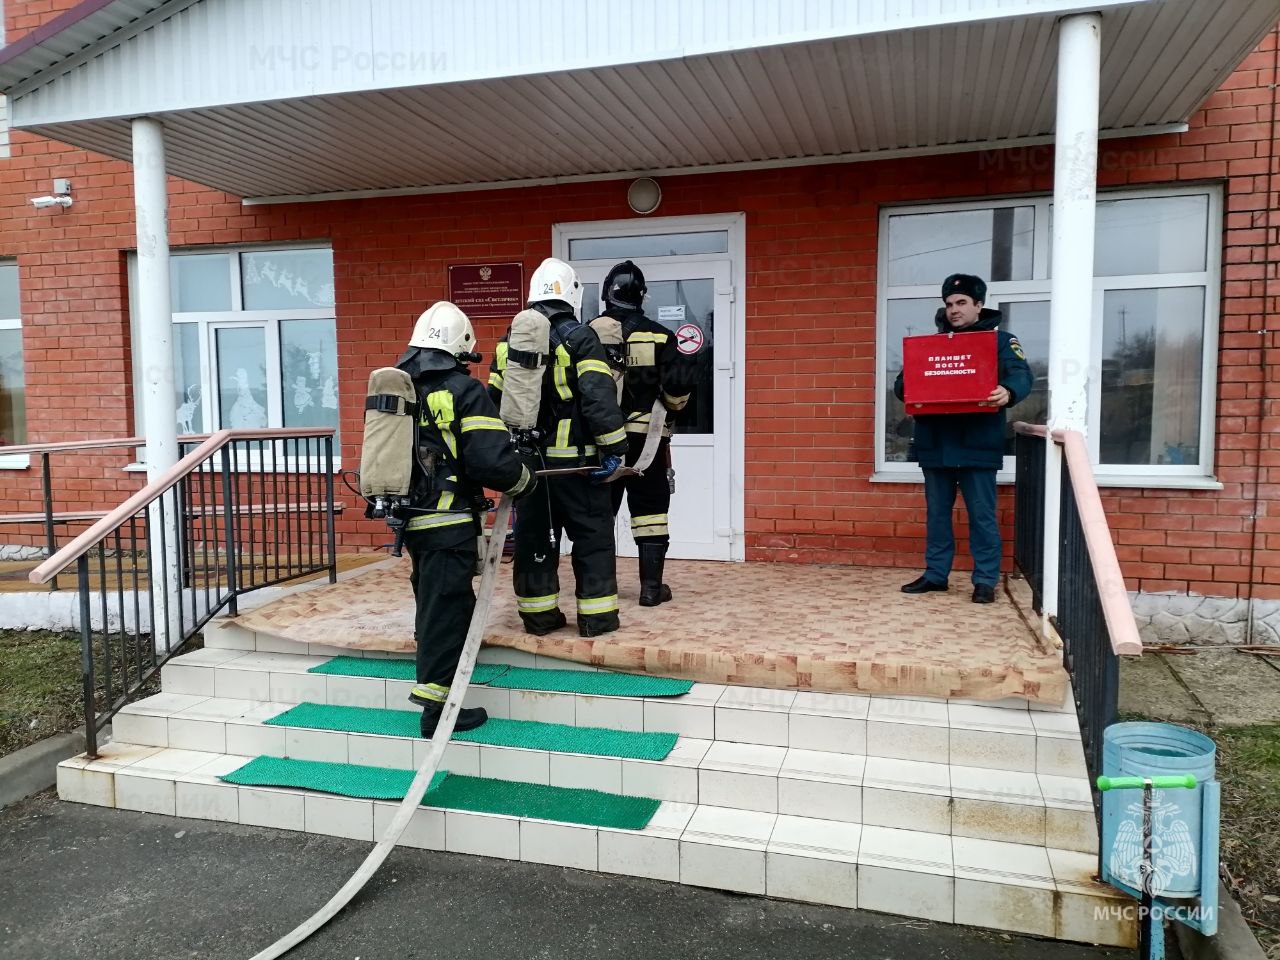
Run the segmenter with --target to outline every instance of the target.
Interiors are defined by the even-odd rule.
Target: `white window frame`
[[[1098,202],[1178,196],[1206,196],[1208,200],[1205,270],[1198,272],[1094,277],[1091,369],[1101,370],[1105,293],[1110,290],[1165,288],[1193,286],[1205,289],[1201,388],[1200,463],[1193,465],[1099,464],[1101,381],[1099,376],[1090,377],[1086,441],[1100,487],[1164,487],[1178,489],[1222,489],[1214,474],[1216,431],[1216,398],[1221,286],[1223,196],[1220,184],[1200,184],[1099,191]],[[1050,243],[1051,194],[942,203],[889,206],[881,208],[879,220],[876,344],[877,358],[873,482],[923,482],[918,464],[885,461],[885,392],[897,372],[886,370],[888,302],[892,299],[938,298],[938,284],[891,287],[888,283],[889,221],[892,216],[1031,206],[1035,208],[1033,241],[1032,280],[990,281],[987,305],[997,309],[1002,300],[1050,300]],[[1000,482],[1014,481],[1014,459],[1008,456],[997,477]]]
[[[219,254],[227,256],[231,298],[230,309],[223,311],[173,311],[172,325],[195,324],[198,330],[199,366],[202,385],[200,404],[203,428],[200,433],[212,433],[221,428],[217,400],[217,373],[212,341],[218,329],[239,328],[258,328],[264,331],[267,379],[266,386],[268,425],[281,426],[283,418],[283,387],[280,368],[280,322],[294,320],[333,320],[336,328],[336,301],[333,307],[272,310],[244,310],[240,254],[280,251],[331,250],[330,244],[311,242],[294,244],[248,245],[223,245],[185,248],[171,253],[171,258],[193,255]],[[323,466],[313,458],[280,456],[280,469],[290,472],[320,472]],[[138,436],[146,436],[140,378],[135,375],[133,381],[135,420]],[[255,452],[247,458],[237,457],[236,469],[257,470],[263,467]],[[130,253],[128,267],[130,291],[136,290],[136,256]],[[139,448],[137,462],[125,469],[134,470],[145,469],[145,448]],[[132,295],[130,300],[131,328],[135,344],[137,330]],[[341,470],[340,447],[334,444],[334,472]],[[274,461],[268,457],[265,466],[271,466]]]
[[[30,465],[30,456],[26,454],[6,454],[0,446],[0,469],[9,470],[27,469]],[[0,330],[23,330],[23,325],[21,315],[12,318],[6,317],[0,318]],[[0,263],[17,265],[17,258],[0,258]],[[19,287],[22,280],[19,275]],[[30,442],[29,435],[25,442]],[[25,359],[25,344],[23,344],[24,352]]]

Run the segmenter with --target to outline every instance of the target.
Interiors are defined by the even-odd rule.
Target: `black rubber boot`
[[[581,637],[587,638],[599,636],[618,630],[621,626],[618,612],[600,614],[579,615],[577,621],[578,630]]]
[[[453,731],[458,732],[471,730],[482,726],[488,719],[487,711],[483,708],[461,708]],[[433,736],[443,711],[443,703],[430,704],[424,708],[420,723],[420,729],[422,737],[429,738]]]
[[[646,607],[652,607],[672,600],[672,593],[668,585],[663,583],[664,564],[668,546],[663,543],[642,543],[638,545],[639,557],[639,569],[641,585],[639,605]]]
[[[526,633],[537,636],[545,636],[567,625],[567,618],[561,610],[556,610],[534,613],[522,613],[521,616]]]

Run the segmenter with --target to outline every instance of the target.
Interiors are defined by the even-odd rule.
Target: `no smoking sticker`
[[[684,354],[696,354],[704,344],[704,335],[702,330],[694,324],[684,324],[675,331],[677,349]]]

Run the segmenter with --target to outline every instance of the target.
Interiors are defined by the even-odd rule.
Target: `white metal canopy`
[[[152,115],[164,123],[168,172],[248,198],[279,198],[390,190],[449,189],[573,178],[848,159],[1025,141],[1053,133],[1057,18],[1083,9],[1103,12],[1100,123],[1105,132],[1151,133],[1184,122],[1280,17],[1280,0],[1048,2],[1044,0],[756,0],[429,0],[89,0],[39,35],[0,51],[0,88],[10,95],[13,125],[121,159],[131,158],[129,118]]]

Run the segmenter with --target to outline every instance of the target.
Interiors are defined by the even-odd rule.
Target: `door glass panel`
[[[280,322],[280,357],[283,394],[283,426],[288,427],[338,427],[338,381],[335,321],[331,319],[289,320]]]
[[[888,283],[893,286],[910,285],[939,286],[952,273],[976,274],[989,281],[1025,280],[1032,277],[1032,251],[1034,235],[1034,206],[1020,206],[891,216],[889,220],[888,263]]]
[[[20,317],[20,309],[18,267],[16,261],[0,262],[0,319],[15,319]]]
[[[697,254],[709,254],[726,253],[728,249],[728,231],[697,232],[597,238],[572,239],[569,243],[569,256],[571,260],[629,259]]]
[[[267,391],[265,330],[260,327],[220,328],[215,331],[218,375],[220,424],[223,428],[238,429],[258,429],[267,427]]]
[[[25,410],[25,379],[22,346],[22,332],[20,328],[0,329],[0,446],[23,444],[27,441]]]
[[[695,385],[689,402],[684,409],[670,418],[675,434],[714,434],[714,410],[715,344],[714,327],[715,281],[709,278],[666,281],[650,281],[644,305],[645,314],[677,335],[678,345],[683,345],[685,352],[694,353]]]
[[[1024,400],[1007,409],[1005,453],[1011,456],[1014,452],[1014,436],[1012,424],[1017,421],[1038,424],[1044,424],[1047,420],[1049,329],[1050,302],[1045,300],[1001,303],[998,308],[1002,314],[1001,328],[1013,334],[1018,338],[1033,375],[1033,390]]]
[[[1100,459],[1105,464],[1194,465],[1200,462],[1200,433],[1205,292],[1203,287],[1107,291],[1104,300]]]
[[[884,424],[885,446],[884,455],[886,462],[906,462],[913,431],[912,419],[907,416],[903,402],[896,397],[893,390],[895,378],[903,366],[902,341],[904,337],[926,335],[938,332],[933,319],[939,306],[939,300],[935,297],[925,298],[889,300],[887,305],[886,340],[885,420]]]
[[[581,322],[588,323],[602,314],[604,305],[600,300],[599,284],[583,282],[583,296],[579,313]]]
[[[205,433],[203,417],[199,340],[199,324],[194,322],[174,323],[174,336],[175,406],[178,434]]]
[[[232,308],[231,295],[232,290],[230,264],[230,256],[226,254],[192,254],[171,257],[170,278],[172,308],[173,312],[216,311],[226,311]]]

